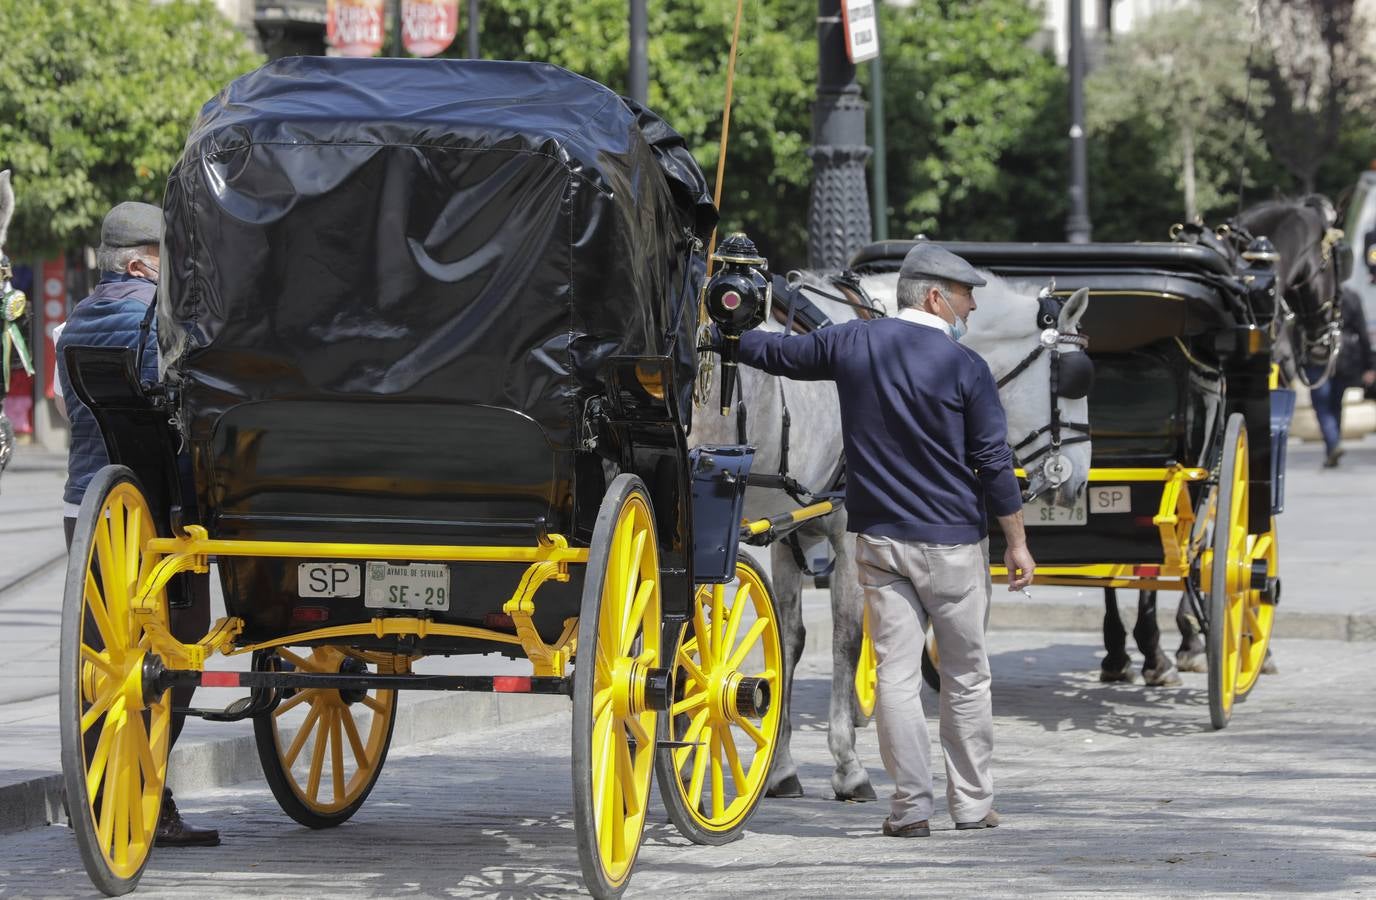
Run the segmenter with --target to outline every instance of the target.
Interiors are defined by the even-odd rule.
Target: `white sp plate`
[[[1131,494],[1129,485],[1109,485],[1089,487],[1089,505],[1091,514],[1131,513]]]
[[[1087,524],[1087,507],[1085,493],[1081,492],[1077,497],[1073,507],[1069,508],[1052,505],[1049,496],[1044,495],[1024,504],[1024,522],[1026,526],[1078,526]]]
[[[368,561],[365,594],[365,606],[371,608],[446,611],[450,608],[450,572],[448,564],[396,564],[388,562]]]
[[[299,563],[298,568],[298,596],[305,598],[356,598],[360,596],[361,590],[360,566],[355,563],[328,561]]]

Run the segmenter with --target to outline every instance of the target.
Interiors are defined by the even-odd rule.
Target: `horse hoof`
[[[796,775],[790,775],[785,778],[767,790],[766,796],[773,798],[795,799],[805,796],[802,786]]]
[[[1100,682],[1105,683],[1134,683],[1136,679],[1134,672],[1126,666],[1122,669],[1101,669],[1099,677]]]
[[[869,781],[863,781],[848,792],[836,791],[835,796],[838,801],[849,802],[869,802],[877,800],[877,796]]]
[[[1207,672],[1207,660],[1205,651],[1179,651],[1176,656],[1176,664],[1179,671],[1184,672],[1203,673]]]
[[[1279,674],[1279,669],[1268,647],[1266,655],[1260,669],[1260,673],[1271,675]]]
[[[1183,685],[1183,681],[1176,666],[1169,666],[1163,669],[1143,669],[1143,675],[1144,683],[1149,686],[1175,687]]]

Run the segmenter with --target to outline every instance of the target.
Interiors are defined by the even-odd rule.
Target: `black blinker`
[[[1067,399],[1080,399],[1086,397],[1092,389],[1094,382],[1094,370],[1092,361],[1086,352],[1079,351],[1060,353],[1057,391],[1058,396]]]

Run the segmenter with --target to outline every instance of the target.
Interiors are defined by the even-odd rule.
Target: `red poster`
[[[39,270],[38,289],[41,299],[41,310],[45,345],[44,362],[44,395],[50,399],[54,397],[56,353],[53,337],[53,330],[67,318],[67,293],[65,261],[62,256],[51,259],[43,260]]]
[[[383,47],[385,30],[385,0],[327,0],[326,36],[329,44],[337,50],[340,55],[354,57],[372,57]]]
[[[435,56],[448,48],[456,36],[458,24],[458,0],[401,0],[402,30],[403,44],[408,52],[419,57]]]

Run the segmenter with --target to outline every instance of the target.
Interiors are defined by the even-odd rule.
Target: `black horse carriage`
[[[1252,690],[1265,657],[1280,589],[1275,516],[1283,510],[1285,446],[1295,394],[1278,388],[1272,358],[1274,324],[1280,309],[1274,247],[1258,239],[1235,256],[1217,239],[1196,243],[945,243],[946,248],[1011,281],[1054,285],[1048,296],[1065,297],[1084,287],[1092,298],[1079,328],[1088,338],[1095,379],[1089,397],[1092,462],[1087,490],[1073,510],[1033,501],[1024,509],[1041,584],[1182,591],[1206,634],[1211,720],[1216,729],[1227,725],[1234,702]],[[893,271],[912,242],[884,242],[864,249],[853,262],[860,271]],[[1061,423],[1051,447],[1083,437],[1075,423]],[[1047,402],[1057,403],[1054,375]],[[1000,559],[1002,546],[991,546],[991,558]],[[1053,338],[1046,352],[1059,353]]]
[[[252,719],[265,776],[284,812],[309,827],[333,827],[355,815],[383,769],[401,689],[563,694],[572,696],[573,816],[582,871],[593,895],[616,896],[627,884],[642,836],[654,770],[671,818],[693,841],[719,843],[738,835],[763,794],[779,727],[780,641],[766,580],[735,552],[749,448],[687,448],[704,240],[717,220],[700,171],[677,134],[656,117],[599,85],[547,64],[304,58],[278,61],[236,81],[205,107],[168,182],[158,322],[162,383],[140,385],[132,350],[69,348],[74,386],[99,419],[113,463],[94,478],[80,511],[66,589],[61,658],[63,766],[73,826],[88,874],[109,895],[134,889],[148,860],[167,773],[173,686],[244,687],[247,695],[222,710],[188,710],[214,720]],[[168,622],[183,573],[205,573],[216,560],[228,614],[201,636],[179,641]],[[417,673],[423,657],[497,652],[531,660],[530,677]],[[247,671],[205,671],[213,653],[248,655]],[[178,456],[189,457],[194,489],[178,475]]]

